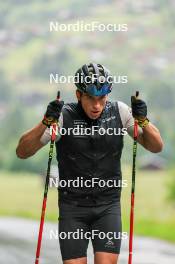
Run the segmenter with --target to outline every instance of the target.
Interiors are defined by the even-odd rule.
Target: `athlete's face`
[[[76,96],[77,94],[77,99],[81,102],[83,109],[89,118],[93,119],[97,119],[101,114],[106,104],[107,98],[108,97],[107,95],[101,96],[91,96],[85,93],[80,93],[77,89]]]

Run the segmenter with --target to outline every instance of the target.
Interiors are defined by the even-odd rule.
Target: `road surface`
[[[34,264],[38,230],[39,224],[37,221],[27,220],[15,218],[0,218],[0,264]],[[175,264],[175,245],[162,241],[150,238],[135,237],[134,242],[134,247],[133,264]],[[43,239],[41,254],[40,264],[57,264],[62,263],[61,258],[59,247],[59,242],[56,238],[57,230],[57,224],[46,223],[44,228]],[[128,240],[123,240],[119,264],[127,264],[128,252]],[[93,264],[93,257],[91,244],[88,249],[88,263]],[[52,230],[52,240],[50,237]]]

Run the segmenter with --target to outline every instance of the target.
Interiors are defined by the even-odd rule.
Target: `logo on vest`
[[[112,117],[104,118],[100,121],[102,121],[102,123],[108,122],[112,120],[116,119],[116,116],[110,116]]]

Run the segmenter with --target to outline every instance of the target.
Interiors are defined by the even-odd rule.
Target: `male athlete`
[[[50,141],[49,127],[56,121],[58,121],[60,134],[57,138],[56,143],[57,156],[59,171],[59,180],[68,184],[59,185],[59,234],[67,234],[67,238],[59,236],[61,252],[64,264],[87,264],[87,250],[89,239],[91,239],[94,251],[94,264],[116,264],[118,261],[122,236],[120,199],[121,195],[122,182],[121,167],[120,162],[123,146],[123,138],[127,131],[132,137],[134,120],[133,117],[137,119],[140,127],[139,131],[138,142],[146,149],[155,153],[162,151],[163,143],[159,131],[147,118],[147,107],[145,102],[132,96],[131,105],[131,110],[127,105],[122,102],[114,102],[108,101],[108,95],[112,89],[112,79],[108,71],[103,65],[91,63],[82,66],[75,74],[77,87],[76,94],[78,102],[65,104],[61,101],[56,100],[51,102],[48,106],[43,119],[38,125],[23,135],[20,140],[16,151],[18,158],[25,159],[33,155],[40,149]]]

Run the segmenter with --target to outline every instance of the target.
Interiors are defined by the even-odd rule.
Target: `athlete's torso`
[[[70,131],[70,135],[62,135],[61,139],[56,144],[58,165],[59,167],[59,176],[60,180],[74,180],[78,178],[85,180],[95,178],[101,179],[106,181],[110,179],[118,181],[121,180],[121,169],[120,162],[123,146],[123,136],[121,132],[123,127],[120,116],[117,102],[113,103],[108,102],[99,119],[93,120],[88,118],[79,103],[66,104],[63,109],[63,128]],[[89,197],[90,200],[108,201],[120,197],[121,188],[103,187],[96,186],[92,188],[84,187],[59,187],[60,199],[71,199],[80,200]],[[110,132],[115,130],[115,134],[111,135],[106,134],[100,135],[97,131],[88,135],[77,135],[69,130],[78,127],[91,129],[93,131],[92,127],[95,126],[99,129],[103,128],[106,130],[110,128]]]

